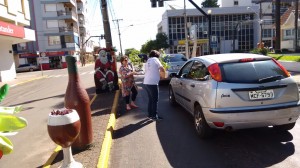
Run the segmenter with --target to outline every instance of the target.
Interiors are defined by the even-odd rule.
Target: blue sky
[[[165,1],[164,7],[151,8],[150,0],[107,0],[109,8],[108,10],[109,14],[110,24],[113,44],[120,52],[120,45],[117,24],[116,22],[112,22],[111,20],[122,19],[119,23],[123,53],[128,48],[134,48],[140,50],[142,45],[149,40],[154,40],[157,33],[157,25],[162,19],[162,15],[166,10],[170,9],[169,5],[170,5],[177,9],[184,9],[184,0]],[[89,11],[92,16],[89,18],[91,25],[91,35],[95,35],[104,34],[102,18],[99,5],[99,0],[93,0],[95,1],[89,2],[92,7],[92,11]],[[193,8],[190,2],[186,0],[186,4],[187,8]],[[201,6],[202,0],[194,0],[195,3]],[[105,48],[105,41],[101,39],[101,46]],[[97,41],[99,39],[92,39]]]

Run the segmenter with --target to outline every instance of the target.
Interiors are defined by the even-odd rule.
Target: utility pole
[[[276,32],[276,38],[275,49],[275,53],[280,53],[281,51],[281,43],[280,45],[281,41],[281,34],[280,30],[281,32],[280,17],[280,12],[281,4],[280,6],[281,0],[276,0],[275,5],[276,7],[275,12],[275,16]]]
[[[185,54],[187,59],[191,58],[189,56],[189,48],[188,35],[187,24],[187,20],[186,5],[186,0],[184,0],[184,22],[185,36]]]
[[[298,50],[298,14],[299,16],[298,11],[298,3],[299,5],[298,0],[295,0],[295,14],[294,12],[295,18],[294,24],[295,28],[295,32],[294,47],[296,53]]]
[[[123,56],[122,48],[121,37],[119,26],[119,21],[122,21],[124,19],[116,19],[111,21],[116,21],[117,23],[118,31],[120,46],[121,56]]]
[[[100,6],[103,19],[104,32],[105,36],[106,46],[107,49],[112,50],[112,43],[111,32],[109,20],[107,8],[107,4],[106,0],[100,0],[101,3]]]

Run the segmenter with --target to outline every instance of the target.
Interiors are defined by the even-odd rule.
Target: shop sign
[[[65,54],[65,52],[63,51],[60,51],[56,52],[45,52],[45,55],[48,56],[64,56]]]
[[[13,37],[24,38],[25,36],[25,34],[24,27],[18,26],[4,22],[0,21],[0,35],[10,36]]]
[[[49,57],[39,57],[38,60],[39,63],[42,64],[49,63]]]
[[[23,54],[19,54],[19,58],[30,58],[28,57],[34,58],[39,56],[37,54],[29,53],[21,53]]]
[[[208,43],[208,39],[197,39],[197,44],[207,44]],[[185,45],[185,40],[179,40],[178,43],[178,45]],[[193,45],[193,40],[189,40],[189,45]]]

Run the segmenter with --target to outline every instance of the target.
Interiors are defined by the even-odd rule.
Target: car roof
[[[219,63],[234,62],[239,61],[241,59],[249,58],[253,58],[257,60],[264,60],[271,59],[271,57],[262,55],[247,53],[227,53],[225,54],[218,54],[210,55],[200,56],[192,58],[193,59],[204,59],[210,62],[211,63]]]

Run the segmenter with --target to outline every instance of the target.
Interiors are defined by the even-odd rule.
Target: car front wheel
[[[200,105],[196,105],[195,107],[194,114],[194,120],[195,128],[197,132],[197,133],[200,137],[201,138],[203,139],[208,138],[212,136],[212,132],[213,132],[212,128],[210,128],[205,119],[201,108]]]

